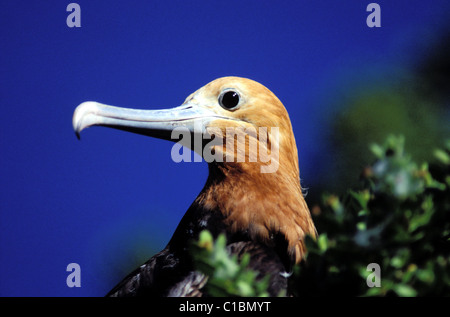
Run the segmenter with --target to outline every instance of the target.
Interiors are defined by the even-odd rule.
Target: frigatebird
[[[280,100],[266,87],[252,80],[238,77],[223,77],[209,83],[187,97],[182,105],[174,108],[161,110],[140,110],[115,107],[95,102],[84,102],[77,107],[73,116],[73,127],[78,138],[81,131],[90,126],[103,126],[178,142],[181,138],[174,138],[173,130],[179,129],[195,137],[186,139],[183,145],[189,147],[203,156],[208,163],[209,173],[205,186],[186,212],[166,247],[122,280],[107,296],[208,296],[204,288],[208,277],[195,270],[189,250],[189,244],[196,239],[202,230],[208,230],[216,237],[223,232],[227,237],[227,251],[240,257],[245,253],[250,254],[250,267],[259,273],[259,277],[270,275],[268,292],[273,297],[287,291],[287,280],[294,264],[301,262],[306,250],[304,242],[305,235],[316,236],[316,230],[302,192],[300,181],[297,149],[289,115]],[[198,136],[202,137],[201,146],[195,145],[193,141]],[[277,154],[261,159],[262,153]]]

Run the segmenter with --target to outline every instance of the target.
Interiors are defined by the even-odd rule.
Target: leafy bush
[[[450,140],[446,145],[446,150],[435,150],[436,162],[430,166],[425,163],[419,166],[404,151],[404,138],[390,136],[383,145],[372,145],[371,149],[377,160],[362,172],[362,186],[357,189],[350,189],[342,198],[332,194],[323,194],[323,204],[312,207],[312,213],[319,235],[316,240],[306,236],[308,252],[305,261],[294,267],[294,275],[290,278],[290,286],[294,296],[314,295],[367,296],[417,296],[450,295]],[[205,241],[204,234],[193,253],[198,269],[210,277],[207,286],[212,295],[256,296],[268,294],[264,291],[266,280],[256,281],[256,273],[246,268],[248,258],[238,263],[236,257],[230,258],[226,253],[224,237],[219,237],[214,245],[210,234]],[[374,277],[372,262],[380,268],[380,275]],[[369,287],[378,278],[379,286]]]
[[[297,295],[322,295],[329,294],[375,296],[397,295],[402,296],[450,295],[450,273],[448,267],[450,259],[450,189],[450,176],[449,172],[450,160],[450,142],[448,142],[446,151],[439,150],[435,153],[439,162],[429,167],[427,163],[419,166],[404,152],[404,138],[390,136],[382,146],[372,144],[371,148],[377,159],[374,164],[363,171],[363,186],[358,190],[349,190],[347,194],[340,198],[333,195],[324,195],[323,206],[313,208],[314,221],[320,234],[317,241],[307,238],[308,255],[306,261],[296,268],[295,277],[292,282]],[[366,280],[372,272],[366,267],[371,263],[379,264],[381,287],[368,287]]]
[[[208,281],[205,287],[207,292],[211,296],[221,297],[224,296],[256,296],[263,297],[267,296],[268,276],[260,280],[256,280],[257,272],[247,268],[250,260],[249,254],[244,254],[239,264],[236,254],[230,257],[226,248],[226,240],[225,235],[221,234],[214,242],[210,231],[204,230],[200,234],[198,243],[193,244],[191,248],[195,265],[199,271],[208,276]]]

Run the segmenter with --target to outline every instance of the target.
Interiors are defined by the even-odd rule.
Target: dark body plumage
[[[227,240],[227,249],[230,254],[236,254],[239,260],[246,252],[250,255],[249,267],[259,273],[258,279],[270,274],[268,291],[270,296],[276,296],[280,294],[286,294],[287,288],[287,277],[294,261],[293,257],[288,254],[288,244],[282,233],[274,234],[269,242],[256,241],[244,230],[237,232],[231,232],[220,210],[213,210],[205,209],[202,202],[208,190],[204,189],[183,217],[168,245],[161,251],[126,277],[106,295],[116,297],[133,296],[178,296],[193,297],[208,296],[203,289],[207,279],[204,275],[194,269],[191,256],[189,250],[189,246],[192,241],[197,241],[199,233],[203,230],[209,230],[215,238],[219,233],[225,233]],[[210,189],[213,185],[209,177],[206,187]]]

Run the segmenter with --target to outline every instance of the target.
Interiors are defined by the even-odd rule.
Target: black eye
[[[219,100],[219,104],[224,108],[228,110],[230,110],[234,108],[239,104],[240,98],[239,94],[235,91],[231,90],[225,92],[220,95]]]

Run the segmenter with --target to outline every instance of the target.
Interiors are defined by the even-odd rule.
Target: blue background
[[[76,140],[71,123],[73,111],[82,101],[93,100],[118,106],[155,109],[179,106],[189,94],[215,78],[230,75],[247,77],[263,83],[280,98],[290,114],[299,150],[300,169],[304,185],[313,189],[315,175],[320,172],[324,156],[333,156],[326,149],[324,117],[330,110],[328,104],[342,88],[356,82],[370,85],[376,82],[393,80],[414,62],[418,51],[423,51],[443,24],[450,7],[449,0],[417,1],[377,1],[381,7],[381,28],[368,28],[366,7],[371,1],[150,1],[76,1],[81,7],[81,28],[69,28],[66,24],[68,1],[1,1],[0,23],[0,296],[102,296],[133,268],[164,247],[182,216],[203,186],[207,176],[206,163],[174,163],[170,157],[172,143],[104,128],[92,128],[83,132],[81,141]],[[66,287],[66,266],[73,262],[81,265],[81,288]]]

